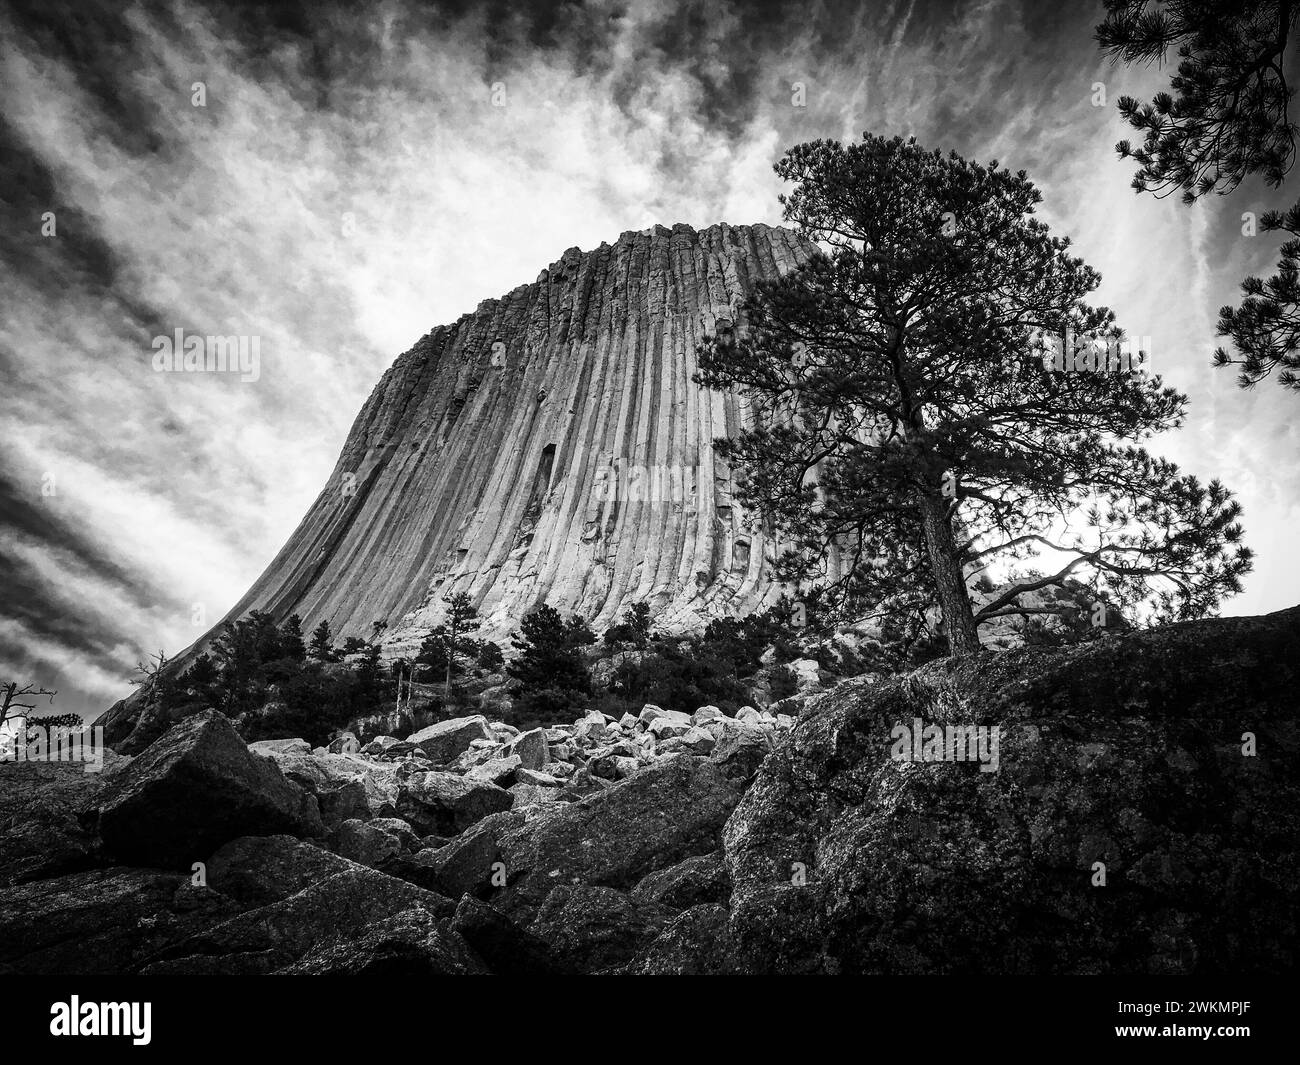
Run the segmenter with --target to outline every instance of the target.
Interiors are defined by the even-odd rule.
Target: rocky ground
[[[178,724],[133,759],[111,755],[99,776],[72,765],[0,765],[0,971],[15,973],[385,973],[1070,972],[1283,972],[1300,955],[1300,705],[1300,608],[1264,617],[1194,622],[1060,650],[987,651],[968,662],[939,661],[900,678],[852,680],[807,704],[797,721],[745,708],[732,719],[707,706],[688,716],[650,707],[616,721],[595,712],[570,725],[521,732],[480,715],[438,723],[403,740],[341,737],[326,751],[291,738],[246,745],[226,719],[211,711]],[[891,728],[912,721],[998,725],[1003,736],[997,773],[967,763],[891,761]]]

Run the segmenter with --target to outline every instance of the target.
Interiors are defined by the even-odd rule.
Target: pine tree
[[[1122,96],[1117,105],[1122,118],[1143,137],[1138,147],[1125,140],[1116,145],[1119,156],[1139,163],[1132,187],[1162,197],[1178,190],[1187,205],[1210,193],[1229,194],[1249,175],[1261,175],[1269,187],[1279,188],[1295,162],[1296,123],[1291,120],[1288,74],[1296,59],[1293,41],[1300,6],[1288,0],[1106,0],[1107,18],[1096,30],[1096,42],[1113,58],[1131,63],[1163,62],[1174,48],[1180,60],[1168,92],[1160,92],[1148,103]],[[1214,352],[1215,366],[1239,365],[1238,384],[1245,389],[1276,372],[1280,385],[1300,390],[1300,202],[1286,212],[1268,211],[1257,220],[1259,230],[1286,233],[1277,273],[1266,281],[1253,276],[1244,281],[1241,306],[1221,308],[1216,335],[1231,339],[1236,356],[1221,347]]]
[[[437,625],[423,637],[415,662],[437,675],[445,675],[449,656],[448,649],[449,645],[447,629],[442,625]]]
[[[473,641],[468,639],[468,634],[477,630],[479,626],[477,613],[468,594],[462,592],[450,595],[443,600],[447,610],[446,618],[447,644],[445,671],[444,705],[450,705],[452,680],[457,655],[469,653],[474,649]]]
[[[219,671],[216,663],[208,653],[204,652],[198,655],[190,666],[180,677],[179,686],[184,689],[204,690],[218,681],[219,677]]]
[[[1294,159],[1296,125],[1290,121],[1286,55],[1300,10],[1291,0],[1106,0],[1107,17],[1096,29],[1096,42],[1113,58],[1131,63],[1164,62],[1171,49],[1177,49],[1179,64],[1169,92],[1159,93],[1146,105],[1131,97],[1121,97],[1117,105],[1122,118],[1144,137],[1141,147],[1124,140],[1117,145],[1118,154],[1140,164],[1132,187],[1161,195],[1180,190],[1186,204],[1213,191],[1230,193],[1249,174],[1261,174],[1272,188],[1280,186]]]
[[[301,619],[299,615],[293,614],[280,626],[280,656],[301,663],[305,658],[306,652],[301,625]]]
[[[511,640],[518,654],[506,667],[507,672],[515,681],[513,688],[519,703],[550,716],[562,710],[575,700],[592,692],[591,678],[583,660],[581,648],[595,640],[586,622],[575,616],[566,622],[555,609],[543,604],[523,617],[519,631]]]
[[[374,706],[386,701],[386,680],[382,666],[381,646],[376,642],[367,644],[362,658],[356,668],[357,680],[365,705]]]
[[[962,656],[979,650],[978,625],[992,617],[1041,611],[1018,601],[1026,592],[1089,572],[1101,594],[1145,592],[1160,617],[1197,617],[1211,611],[1250,567],[1250,551],[1240,546],[1239,506],[1216,480],[1207,487],[1129,442],[1181,424],[1186,399],[1154,378],[1118,372],[1052,372],[1045,365],[1043,335],[1099,337],[1112,346],[1122,338],[1110,312],[1083,302],[1101,279],[1032,216],[1041,196],[1024,175],[926,151],[913,142],[869,136],[853,146],[821,141],[791,149],[775,168],[796,187],[783,201],[786,218],[823,249],[782,278],[762,283],[743,309],[741,336],[705,345],[697,380],[711,388],[741,388],[753,398],[758,422],[714,448],[745,477],[737,494],[772,519],[794,544],[777,568],[780,579],[808,583],[841,608],[868,606],[882,613],[925,615],[938,608],[951,652]],[[1061,552],[1068,559],[1058,572],[1011,588],[975,612],[965,581],[994,559],[1020,557],[1035,547]],[[1060,520],[1088,507],[1085,529]],[[838,555],[840,577],[826,567]]]
[[[489,673],[494,673],[502,667],[504,660],[502,649],[497,643],[490,641],[484,641],[479,644],[476,662],[481,669]]]
[[[650,637],[650,606],[644,602],[633,604],[625,610],[619,622],[606,630],[605,641],[607,645],[613,646],[619,643],[631,643],[639,649],[644,649]]]
[[[308,653],[310,657],[322,662],[331,662],[336,660],[330,623],[323,619],[313,632],[308,649]]]

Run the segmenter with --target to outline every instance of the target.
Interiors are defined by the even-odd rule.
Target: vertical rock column
[[[278,618],[297,611],[308,628],[327,618],[339,635],[369,635],[373,620],[387,620],[391,650],[402,651],[441,618],[441,597],[456,590],[469,593],[485,620],[483,635],[500,639],[540,602],[580,614],[601,630],[633,602],[648,601],[659,627],[685,632],[714,617],[750,612],[781,592],[770,580],[771,542],[762,530],[747,527],[726,465],[713,454],[712,441],[750,423],[747,407],[739,395],[705,390],[693,382],[698,347],[724,317],[731,318],[756,281],[792,269],[810,250],[787,229],[719,224],[699,232],[685,225],[629,233],[588,253],[572,248],[534,281],[425,336],[387,371],[357,417],[330,480],[280,553],[231,614],[266,609]]]

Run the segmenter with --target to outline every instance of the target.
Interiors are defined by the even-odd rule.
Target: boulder
[[[415,755],[421,758],[427,757],[415,745],[407,741],[400,740],[395,743],[387,744],[377,753],[371,752],[368,756],[387,761],[399,761]]]
[[[270,757],[289,780],[304,788],[316,797],[323,821],[327,828],[335,828],[345,820],[391,816],[395,814],[401,763],[379,762],[358,755],[326,754],[295,755],[271,753]]]
[[[442,893],[455,899],[467,893],[483,898],[505,883],[506,870],[501,849],[501,839],[509,830],[525,825],[526,819],[521,811],[512,810],[487,816],[455,839],[430,853],[430,863],[442,885]]]
[[[650,873],[633,888],[630,896],[636,901],[643,901],[681,910],[705,903],[727,903],[732,887],[721,850],[709,854],[690,857],[671,867]]]
[[[570,801],[578,800],[613,786],[613,781],[593,776],[583,766],[561,786],[561,795]]]
[[[650,723],[658,717],[665,715],[663,708],[655,704],[646,703],[643,707],[638,716],[637,720],[644,726],[648,727]]]
[[[749,782],[774,745],[769,733],[758,727],[741,725],[723,733],[710,756],[710,760],[719,766],[728,778],[738,782]]]
[[[376,757],[388,751],[402,742],[397,737],[382,735],[371,740],[362,747],[359,753],[372,757]]]
[[[716,706],[709,705],[697,709],[691,716],[691,723],[697,727],[708,721],[714,720],[725,719],[726,715]]]
[[[356,868],[356,864],[314,843],[308,843],[286,835],[263,837],[242,837],[226,843],[207,860],[205,873],[208,887],[241,904],[241,908],[256,908],[285,899],[335,874]]]
[[[0,893],[0,970],[27,975],[132,975],[160,950],[189,939],[192,935],[237,913],[243,907],[208,887],[193,885],[191,875],[154,870],[115,867],[85,871],[10,887]]]
[[[560,975],[564,972],[550,948],[543,940],[522,928],[494,907],[467,894],[460,898],[450,925],[486,963],[493,973],[499,975],[528,976]]]
[[[204,711],[171,728],[110,780],[98,797],[98,831],[107,852],[138,864],[187,869],[223,843],[244,835],[291,834],[301,836],[323,836],[325,832],[315,798],[285,777],[270,759],[252,754],[228,720],[216,711]]]
[[[465,775],[465,779],[487,782],[502,787],[509,787],[516,777],[516,772],[520,766],[520,759],[516,756],[512,755],[508,757],[492,758],[468,770]]]
[[[515,780],[521,784],[530,784],[542,787],[559,787],[562,782],[557,776],[538,770],[520,769],[515,772]]]
[[[559,965],[567,970],[579,973],[598,973],[613,970],[629,961],[672,920],[670,912],[653,904],[635,903],[624,893],[608,887],[589,885],[561,885],[550,893],[528,930],[548,947]]]
[[[446,894],[443,882],[438,875],[433,861],[434,849],[422,848],[414,853],[398,852],[390,854],[381,859],[373,868],[389,876],[406,881],[441,895]]]
[[[299,738],[277,739],[256,741],[248,745],[249,750],[256,754],[310,754],[312,747],[306,740]]]
[[[472,741],[478,739],[493,741],[493,737],[486,718],[481,714],[438,722],[411,735],[407,741],[419,749],[435,763],[445,765],[470,748]]]
[[[637,975],[734,975],[742,972],[735,959],[735,951],[729,927],[729,913],[724,905],[705,903],[691,907],[674,917],[625,969],[626,973]]]
[[[476,768],[501,759],[505,756],[505,746],[494,741],[477,741],[474,745],[451,761],[441,765],[435,765],[431,762],[421,767],[423,770],[434,769],[463,775]]]
[[[445,836],[455,835],[489,814],[511,808],[513,797],[507,791],[493,784],[464,778],[450,773],[430,771],[413,775],[402,783],[398,797],[398,814],[422,834],[434,833]]]
[[[592,757],[588,763],[587,770],[592,776],[612,781],[617,778],[617,757],[612,754],[599,754]]]
[[[349,731],[345,731],[330,741],[326,748],[329,754],[357,754],[360,749],[360,743],[355,734]]]
[[[739,802],[743,788],[727,778],[715,763],[679,754],[665,759],[576,802],[543,806],[544,815],[520,824],[497,823],[490,846],[480,846],[470,861],[479,867],[461,880],[488,891],[490,901],[512,914],[537,907],[555,885],[589,884],[629,890],[649,872],[671,866],[690,856],[717,850],[723,824]],[[509,885],[493,892],[488,864],[501,862]]]
[[[691,729],[692,723],[690,715],[673,711],[666,711],[651,719],[647,730],[659,740],[683,736]]]
[[[539,770],[551,760],[550,751],[545,729],[534,729],[517,735],[509,744],[507,750],[509,754],[517,757],[522,768],[530,770]]]
[[[403,851],[415,852],[425,846],[421,836],[417,834],[407,822],[399,818],[393,817],[372,818],[366,824],[393,835],[398,841]]]
[[[580,743],[588,745],[604,742],[610,734],[609,728],[604,716],[597,712],[591,712],[574,725],[573,738]]]
[[[390,978],[487,974],[487,968],[459,934],[448,927],[448,922],[416,907],[376,921],[344,936],[331,937],[297,961],[279,970],[284,975],[336,975]]]
[[[513,808],[557,801],[559,797],[559,790],[554,787],[547,787],[525,783],[521,783],[511,786],[508,790],[513,798]]]
[[[66,762],[16,762],[0,765],[0,887],[111,864],[92,826],[99,797],[107,782],[131,761],[106,749],[102,772],[86,773],[82,764]]]
[[[403,848],[401,837],[375,824],[357,819],[350,819],[343,822],[334,833],[333,848],[338,855],[365,866],[374,868],[390,856],[400,854]]]
[[[702,755],[707,755],[713,750],[716,744],[715,737],[703,727],[693,726],[680,737],[684,748],[693,754]]]
[[[1296,697],[1300,669],[1300,607],[1270,615],[1186,622],[1060,649],[1030,648],[934,662],[895,680],[850,680],[807,706],[794,733],[771,754],[725,830],[726,859],[733,881],[731,929],[748,971],[875,973],[1084,974],[1283,973],[1300,963],[1300,741]],[[906,737],[919,719],[924,727],[990,726],[983,759],[918,761]]]
[[[436,917],[449,918],[454,909],[450,901],[420,887],[350,862],[349,868],[314,882],[291,896],[225,919],[162,951],[155,962],[142,971],[154,974],[218,972],[237,973],[262,973],[288,966],[326,942],[360,937],[368,926],[413,908],[423,909]]]

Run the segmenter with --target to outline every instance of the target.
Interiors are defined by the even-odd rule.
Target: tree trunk
[[[924,495],[920,501],[923,528],[933,576],[944,620],[944,629],[950,645],[950,653],[955,657],[962,657],[976,653],[981,649],[977,628],[959,560],[945,501],[940,495]]]
[[[450,707],[450,693],[452,673],[457,634],[454,626],[448,629],[447,662],[446,675],[444,693],[444,708]]]

